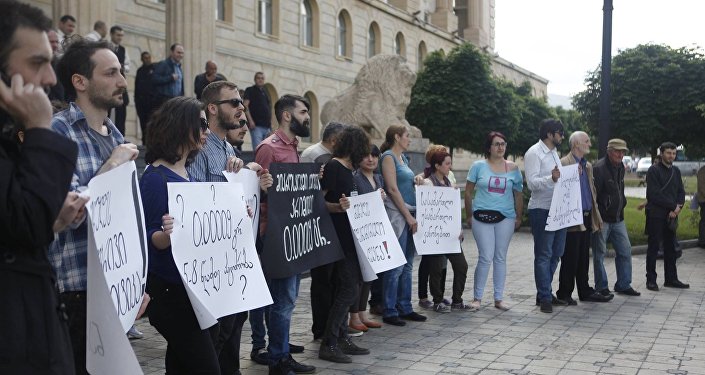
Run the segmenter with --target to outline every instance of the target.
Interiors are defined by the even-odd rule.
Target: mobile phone
[[[0,78],[9,88],[11,85],[10,78],[4,71],[0,70]]]

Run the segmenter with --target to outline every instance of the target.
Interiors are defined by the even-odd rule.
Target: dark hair
[[[123,31],[123,28],[121,26],[117,25],[110,27],[110,34],[112,34],[118,31]]]
[[[659,148],[659,150],[662,154],[666,149],[670,149],[677,150],[677,146],[675,143],[666,141],[668,142],[666,142],[662,143]]]
[[[227,81],[217,81],[209,84],[204,88],[201,94],[201,99],[203,103],[204,107],[217,101],[220,100],[222,90],[226,88],[231,90],[238,91],[238,86],[234,83]]]
[[[394,145],[395,141],[395,135],[401,136],[408,131],[407,127],[403,125],[390,125],[387,130],[385,136],[385,140],[380,147],[380,152],[384,152],[390,149]]]
[[[345,125],[339,134],[333,152],[333,157],[350,157],[354,169],[357,169],[360,163],[366,156],[370,154],[370,143],[369,138],[364,130],[360,126],[354,125]]]
[[[5,70],[10,53],[17,47],[16,42],[14,37],[17,29],[21,27],[45,32],[51,29],[51,20],[39,8],[12,0],[8,1],[2,0],[0,4],[3,14],[0,18],[0,70]]]
[[[170,46],[170,51],[172,51],[173,52],[177,46],[182,46],[183,48],[183,45],[179,43],[175,43]]]
[[[564,131],[564,127],[562,123],[559,119],[545,119],[540,123],[539,136],[541,140],[548,139],[549,135],[559,131]]]
[[[287,94],[278,99],[274,106],[275,114],[277,121],[281,124],[282,117],[284,112],[293,110],[296,106],[296,102],[302,102],[310,111],[310,104],[307,99],[301,96],[289,94]]]
[[[427,178],[432,174],[436,172],[436,165],[444,162],[445,158],[451,156],[449,152],[444,149],[439,149],[430,154],[429,166],[424,169],[424,177]]]
[[[145,157],[145,161],[150,164],[159,159],[163,159],[172,164],[181,160],[183,150],[179,148],[195,148],[200,141],[201,123],[200,115],[202,104],[194,97],[175,97],[167,101],[153,113],[147,127],[146,142],[147,151]]]
[[[76,21],[76,20],[73,16],[66,14],[68,15],[65,15],[60,18],[60,22],[62,23],[66,23],[67,21],[71,21],[75,23]]]
[[[77,94],[72,83],[72,75],[79,74],[90,80],[96,65],[92,57],[100,49],[110,49],[109,45],[107,41],[101,41],[95,42],[83,39],[74,41],[65,49],[64,53],[57,66],[56,72],[58,77],[64,88],[67,101],[75,100]]]
[[[145,54],[146,55],[150,55],[152,54],[148,51],[143,51],[142,53],[141,51],[140,57],[143,58]]]
[[[257,76],[258,75],[264,75],[264,73],[260,71],[259,71],[255,73],[254,78],[255,80]]]
[[[329,142],[333,137],[338,135],[347,125],[337,122],[330,121],[325,127],[322,133],[321,138],[321,142]]]
[[[93,29],[96,30],[98,29],[106,26],[105,22],[99,20],[94,23]]]
[[[379,148],[374,144],[371,144],[370,147],[370,155],[374,157],[379,157],[381,153]]]
[[[494,137],[498,137],[502,139],[506,142],[507,141],[505,136],[500,132],[496,131],[491,131],[487,136],[484,143],[484,154],[485,158],[489,158],[492,144]]]

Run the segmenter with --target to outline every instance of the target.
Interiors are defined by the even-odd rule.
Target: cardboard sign
[[[406,263],[405,257],[388,217],[379,190],[366,194],[350,197],[350,208],[346,211],[354,237],[357,252],[364,281],[370,281],[376,279],[376,274],[398,267]]]
[[[168,183],[169,213],[175,220],[174,229],[171,235],[172,253],[175,263],[183,281],[201,328],[205,329],[215,324],[217,318],[260,307],[273,303],[264,277],[255,247],[251,220],[247,214],[245,205],[242,198],[244,194],[240,184],[226,183],[203,183]]]
[[[418,225],[417,231],[413,236],[415,246],[418,254],[425,255],[459,253],[461,252],[460,242],[459,238],[462,232],[461,216],[460,192],[457,188],[430,186],[416,186],[416,218]]]
[[[343,255],[336,233],[322,195],[319,180],[320,165],[312,163],[272,163],[269,169],[274,181],[272,186],[268,189],[267,204],[267,226],[262,257],[264,270],[268,278],[284,278],[301,273],[310,269],[342,259]]]
[[[223,174],[228,182],[239,183],[242,185],[244,192],[243,199],[248,207],[252,208],[253,214],[253,233],[255,236],[259,228],[260,202],[260,194],[259,179],[256,172],[248,169],[242,169],[237,173],[223,171]]]
[[[583,216],[579,173],[578,164],[574,164],[567,166],[559,166],[561,176],[554,187],[551,205],[545,229],[547,231],[555,231],[564,228],[583,224]]]
[[[147,252],[145,227],[136,171],[134,162],[130,162],[101,175],[95,177],[88,183],[91,199],[86,205],[88,216],[87,309],[87,328],[86,367],[89,373],[106,374],[143,373],[125,333],[133,324],[142,302],[147,276]]]

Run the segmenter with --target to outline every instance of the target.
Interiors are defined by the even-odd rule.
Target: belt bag
[[[473,217],[477,220],[481,222],[491,224],[498,223],[505,219],[505,216],[498,211],[492,210],[477,210],[473,212]]]

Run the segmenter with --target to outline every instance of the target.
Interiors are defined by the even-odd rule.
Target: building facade
[[[267,89],[272,99],[287,93],[303,95],[312,102],[312,137],[301,142],[301,147],[318,140],[321,126],[319,113],[324,103],[349,86],[368,58],[380,53],[402,55],[413,69],[418,70],[427,54],[435,50],[449,51],[466,40],[493,55],[492,68],[495,74],[516,83],[530,82],[536,96],[546,96],[547,80],[515,65],[494,54],[494,0],[213,0],[34,0],[28,2],[41,8],[57,22],[62,15],[70,14],[77,19],[77,32],[82,35],[87,34],[96,20],[103,20],[108,26],[119,25],[125,30],[124,45],[128,50],[133,68],[127,77],[131,95],[141,51],[150,51],[155,62],[167,56],[170,44],[183,43],[186,53],[183,64],[186,94],[193,95],[193,78],[203,72],[206,60],[215,60],[222,74],[242,88],[252,85],[255,72],[262,71],[266,74]],[[134,106],[130,102],[126,133],[128,139],[135,141],[140,138]]]

